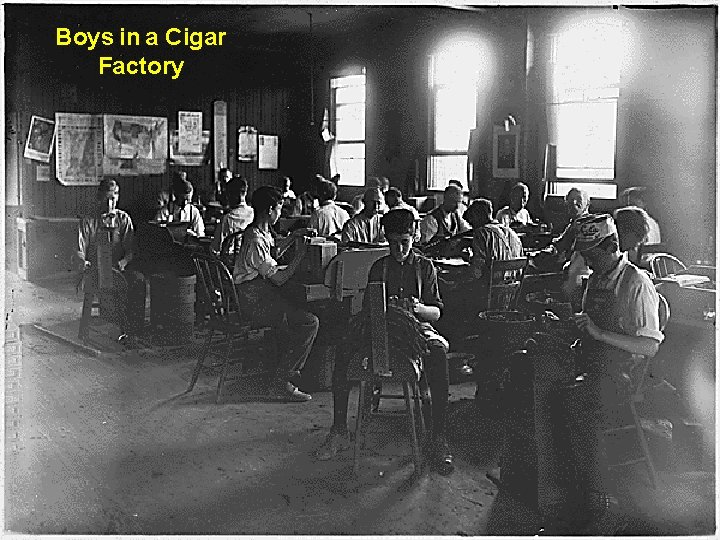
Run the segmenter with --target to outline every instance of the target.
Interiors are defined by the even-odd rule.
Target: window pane
[[[451,155],[449,156],[431,156],[428,177],[428,189],[435,190],[444,190],[447,186],[449,180],[454,179],[461,180],[464,185],[467,174],[466,170],[467,162],[467,155]]]
[[[338,144],[337,149],[337,157],[340,159],[365,159],[365,144],[361,143],[346,143],[342,144]]]
[[[361,75],[355,75],[343,77],[337,77],[331,79],[331,88],[336,88],[350,86],[365,86],[365,75],[363,74]]]
[[[365,182],[365,159],[338,159],[337,162],[339,172],[341,176],[340,181],[342,185],[364,186]]]
[[[365,103],[365,86],[344,87],[338,88],[335,95],[336,102],[337,104],[352,103]]]
[[[338,141],[347,140],[365,140],[365,106],[362,102],[361,104],[345,105],[340,105],[336,107],[336,111],[335,130]]]
[[[550,139],[557,144],[557,156],[558,174],[562,168],[583,169],[605,169],[611,171],[609,178],[613,178],[615,152],[617,101],[604,102],[552,104],[548,106],[549,113],[548,124]],[[589,171],[580,178],[589,178],[608,177],[606,171],[601,177]]]
[[[617,197],[617,185],[613,183],[579,182],[552,182],[548,184],[548,190],[547,195],[552,196],[565,197],[569,190],[575,187],[586,191],[591,198],[615,200]]]
[[[467,151],[470,130],[475,128],[476,122],[476,98],[475,85],[465,87],[453,86],[437,88],[435,94],[435,151]]]

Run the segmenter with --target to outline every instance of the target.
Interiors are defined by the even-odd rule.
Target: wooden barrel
[[[196,276],[178,276],[171,274],[155,274],[150,276],[150,322],[155,343],[167,345],[176,344],[185,344],[193,341],[195,316],[196,284]]]

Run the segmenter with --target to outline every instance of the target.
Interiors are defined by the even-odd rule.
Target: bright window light
[[[366,100],[366,79],[364,74],[333,78],[330,80],[332,113],[331,118],[331,131],[335,136],[337,144],[336,153],[336,162],[342,185],[364,186],[365,182],[365,128]]]

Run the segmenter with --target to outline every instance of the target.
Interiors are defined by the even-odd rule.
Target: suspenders
[[[422,298],[422,282],[419,261],[412,266],[414,266],[417,288],[417,297],[420,301]],[[388,268],[388,264],[389,260],[387,257],[383,259],[383,282],[387,284]]]

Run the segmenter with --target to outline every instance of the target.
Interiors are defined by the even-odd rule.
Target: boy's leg
[[[330,431],[323,444],[315,453],[316,458],[320,460],[332,459],[338,452],[351,448],[351,442],[347,427],[347,416],[349,400],[350,386],[347,375],[350,358],[350,351],[344,340],[338,349],[334,365],[332,382],[333,402],[333,423]]]
[[[447,411],[449,399],[449,378],[447,354],[444,345],[431,341],[428,345],[430,352],[428,360],[424,367],[432,397],[433,433],[433,448],[432,465],[442,474],[449,474],[454,470],[453,457],[447,444],[446,436]]]

